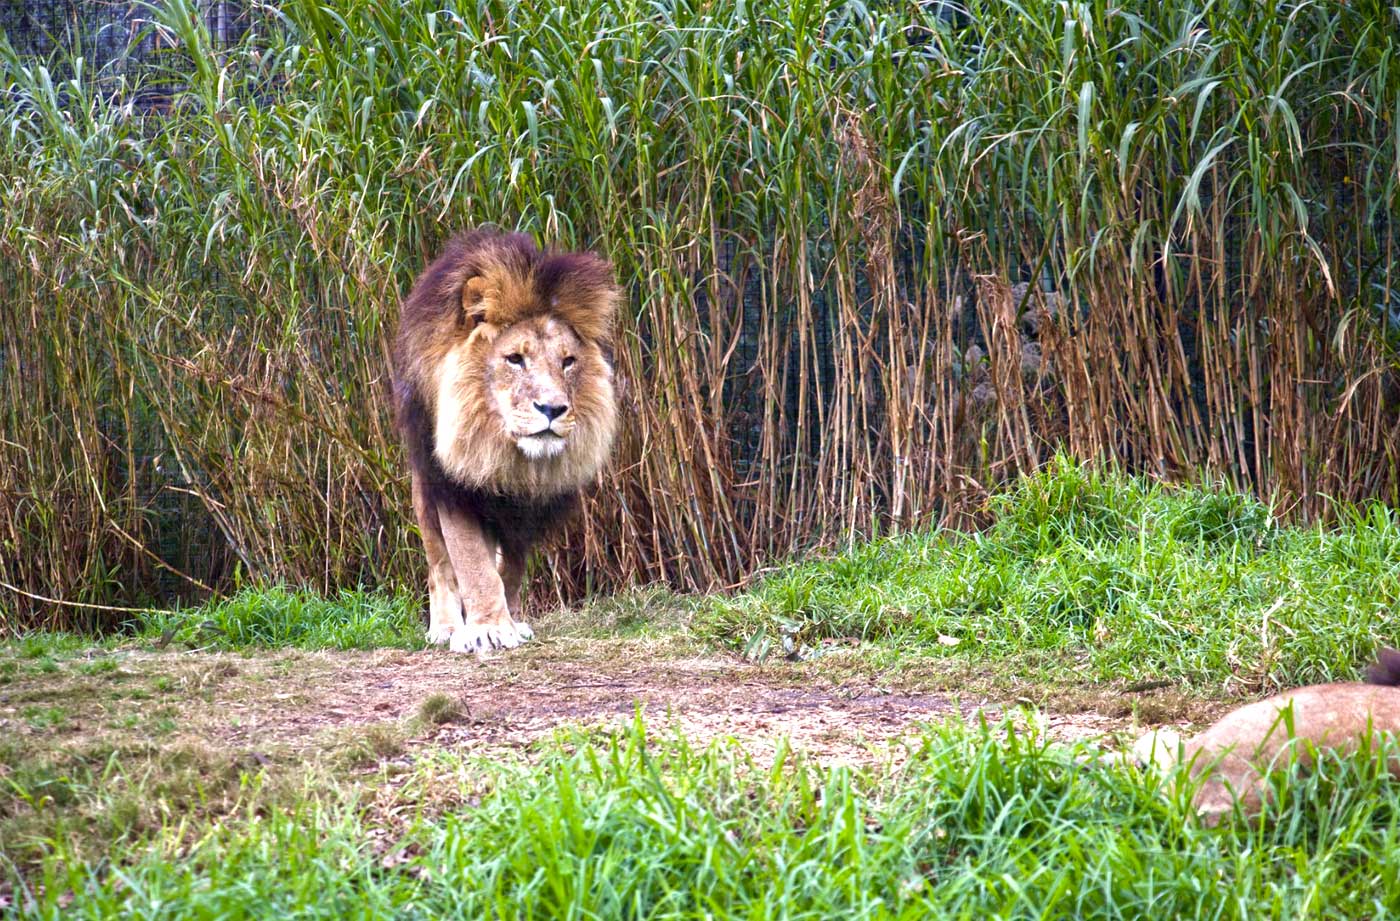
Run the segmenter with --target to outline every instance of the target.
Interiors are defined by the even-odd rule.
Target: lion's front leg
[[[456,578],[444,539],[436,505],[429,501],[421,478],[415,471],[411,477],[413,506],[424,546],[428,567],[429,611],[429,626],[426,639],[431,643],[447,643],[463,624],[462,602],[458,594]]]
[[[533,637],[533,630],[522,618],[522,584],[525,570],[526,554],[517,548],[511,548],[504,544],[500,547],[498,567],[501,578],[509,612],[515,622],[517,630],[525,640]]]
[[[456,580],[449,561],[445,561],[441,566],[430,566],[428,579],[429,589],[429,626],[426,639],[433,644],[448,643],[452,637],[464,628],[462,603],[456,588]]]
[[[449,647],[454,651],[484,651],[493,647],[514,648],[530,638],[529,632],[523,635],[511,617],[503,582],[496,566],[496,548],[473,515],[440,503],[436,508],[464,610],[464,627],[453,631]]]

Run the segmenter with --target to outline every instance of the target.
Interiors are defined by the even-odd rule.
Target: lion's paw
[[[532,628],[525,621],[515,620],[514,625],[520,637],[522,643],[530,640],[534,638],[534,633]]]
[[[426,634],[426,641],[432,644],[441,644],[448,643],[454,635],[454,627],[449,624],[433,624],[428,630]]]
[[[517,624],[507,619],[502,621],[494,621],[483,623],[468,623],[453,632],[450,643],[450,649],[455,652],[472,652],[480,654],[496,649],[509,649],[517,647],[533,636],[533,631],[526,625]]]

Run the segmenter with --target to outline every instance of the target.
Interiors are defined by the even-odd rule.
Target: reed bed
[[[627,425],[614,462],[582,517],[533,582],[537,595],[567,600],[643,580],[700,590],[737,585],[771,560],[805,549],[927,525],[977,523],[987,491],[1063,451],[1165,478],[1220,477],[1302,519],[1326,515],[1336,501],[1400,501],[1400,287],[1396,215],[1400,213],[1400,21],[1382,2],[1257,4],[976,2],[954,17],[937,5],[836,2],[518,2],[291,0],[258,7],[258,23],[236,47],[215,49],[190,0],[164,0],[147,11],[166,61],[148,70],[94,71],[79,58],[24,60],[1,42],[0,167],[0,631],[102,625],[122,615],[73,605],[134,606],[274,579],[318,589],[419,583],[421,559],[385,398],[387,347],[402,292],[444,239],[457,228],[489,221],[612,257],[631,295],[617,355]]]

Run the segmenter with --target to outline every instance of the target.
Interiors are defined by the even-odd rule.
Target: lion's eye
[[[505,359],[507,363],[517,367],[524,367],[524,356],[519,353],[512,353],[505,356]]]
[[[567,356],[562,361],[562,368],[566,370],[573,366],[576,362],[575,358],[571,356]]]

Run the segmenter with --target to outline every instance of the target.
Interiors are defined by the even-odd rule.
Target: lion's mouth
[[[547,429],[518,438],[516,443],[519,450],[528,458],[532,460],[540,460],[555,457],[564,450],[566,443],[565,438],[551,429]]]

